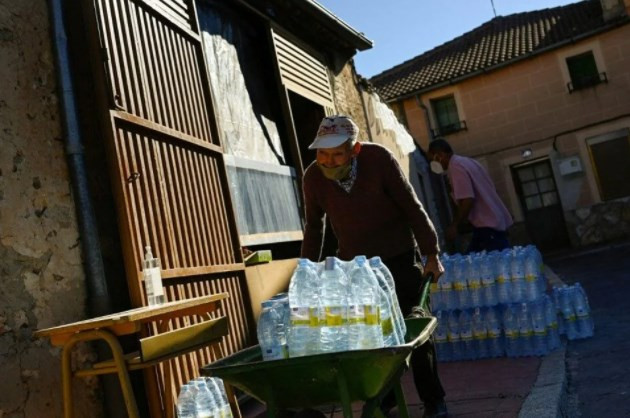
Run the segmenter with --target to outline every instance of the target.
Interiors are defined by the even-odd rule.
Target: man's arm
[[[457,200],[457,209],[453,220],[451,224],[447,229],[446,234],[446,238],[451,241],[455,239],[457,235],[457,226],[463,221],[468,219],[468,216],[472,208],[474,202],[474,198],[465,198]]]
[[[315,261],[319,260],[321,254],[323,239],[323,231],[324,225],[323,221],[324,215],[324,211],[318,203],[316,198],[312,178],[306,171],[303,181],[303,186],[305,209],[305,219],[304,236],[301,249],[301,257]]]

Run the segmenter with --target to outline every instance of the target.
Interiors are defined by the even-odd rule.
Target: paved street
[[[630,243],[589,252],[577,253],[563,257],[551,258],[544,260],[566,284],[580,282],[587,292],[595,323],[595,334],[594,338],[569,342],[567,349],[567,366],[569,393],[568,401],[569,405],[568,416],[572,418],[579,417],[630,417],[630,340],[628,331],[630,327],[630,310],[627,305],[630,295]]]

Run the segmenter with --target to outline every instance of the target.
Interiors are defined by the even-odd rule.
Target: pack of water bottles
[[[199,377],[185,384],[181,387],[177,402],[177,418],[232,418],[232,413],[227,398],[224,385],[222,380],[217,378],[203,377]]]
[[[396,297],[393,276],[378,256],[368,260],[365,256],[358,256],[350,261],[342,261],[334,257],[327,257],[324,262],[315,263],[307,259],[299,259],[290,282],[288,294],[280,294],[262,303],[262,309],[258,324],[258,337],[264,360],[270,360],[341,351],[376,348],[403,344],[406,329],[403,316]]]
[[[560,332],[565,335],[569,340],[582,339],[594,336],[594,325],[588,300],[586,293],[579,282],[571,286],[554,287],[552,293],[558,315]]]
[[[505,356],[511,357],[530,356],[542,356],[560,346],[560,335],[565,334],[568,339],[585,338],[593,335],[593,325],[586,295],[579,284],[570,287],[554,288],[553,298],[546,294],[546,282],[543,272],[542,256],[535,246],[509,248],[500,252],[446,255],[442,257],[445,272],[431,290],[432,307],[438,320],[438,328],[434,334],[439,361],[453,361]]]

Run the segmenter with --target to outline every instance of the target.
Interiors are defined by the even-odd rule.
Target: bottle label
[[[487,339],[488,335],[489,334],[485,331],[476,331],[478,332],[473,332],[473,336],[475,340],[483,340]]]
[[[382,332],[383,336],[388,336],[392,334],[394,329],[393,328],[393,323],[391,317],[382,320],[381,323]]]
[[[311,310],[307,307],[295,307],[291,308],[291,312],[290,319],[291,325],[296,326],[311,326],[311,314],[310,316]]]
[[[537,281],[536,280],[536,276],[531,274],[525,276],[526,281],[531,282]]]
[[[507,338],[512,339],[517,339],[519,334],[517,330],[505,330],[505,334]]]
[[[470,281],[468,284],[469,289],[474,290],[476,290],[480,288],[480,282],[478,281]]]
[[[466,289],[466,285],[464,283],[460,282],[456,282],[455,284],[454,282],[454,289],[457,291],[464,291]]]
[[[458,342],[461,340],[460,335],[457,333],[453,333],[449,332],[448,335],[448,341],[453,343]]]
[[[507,280],[506,276],[502,275],[499,275],[497,278],[497,282],[501,284],[503,284],[507,282]]]
[[[379,325],[380,323],[380,309],[378,306],[372,305],[364,305],[364,307],[365,321],[366,325]]]
[[[440,291],[440,290],[437,283],[431,283],[430,286],[430,291],[433,295],[434,294]]]
[[[365,324],[365,318],[364,305],[350,305],[348,309],[348,323],[351,325],[361,324]]]
[[[488,330],[488,334],[487,332],[488,338],[493,338],[491,339],[498,338],[500,335],[500,331],[496,329],[492,330]]]
[[[447,292],[452,290],[452,284],[449,282],[445,282],[440,285],[443,292],[446,291],[448,291]]]
[[[324,321],[323,321],[326,326],[340,326],[344,324],[343,307],[339,306],[327,306],[324,310]]]
[[[160,268],[158,267],[153,267],[144,270],[144,277],[147,296],[160,296],[164,295],[164,290],[162,284]]]
[[[472,331],[462,331],[461,334],[461,339],[464,341],[468,341],[472,340],[473,336],[472,335]]]

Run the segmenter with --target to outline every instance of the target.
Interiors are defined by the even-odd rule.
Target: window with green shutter
[[[588,50],[588,52],[566,58],[567,66],[571,80],[568,84],[569,92],[589,87],[607,81],[605,73],[599,73],[594,56],[592,52]]]
[[[455,99],[453,95],[431,100],[431,104],[437,125],[437,129],[433,129],[434,136],[447,135],[467,128],[465,122],[460,120]]]

